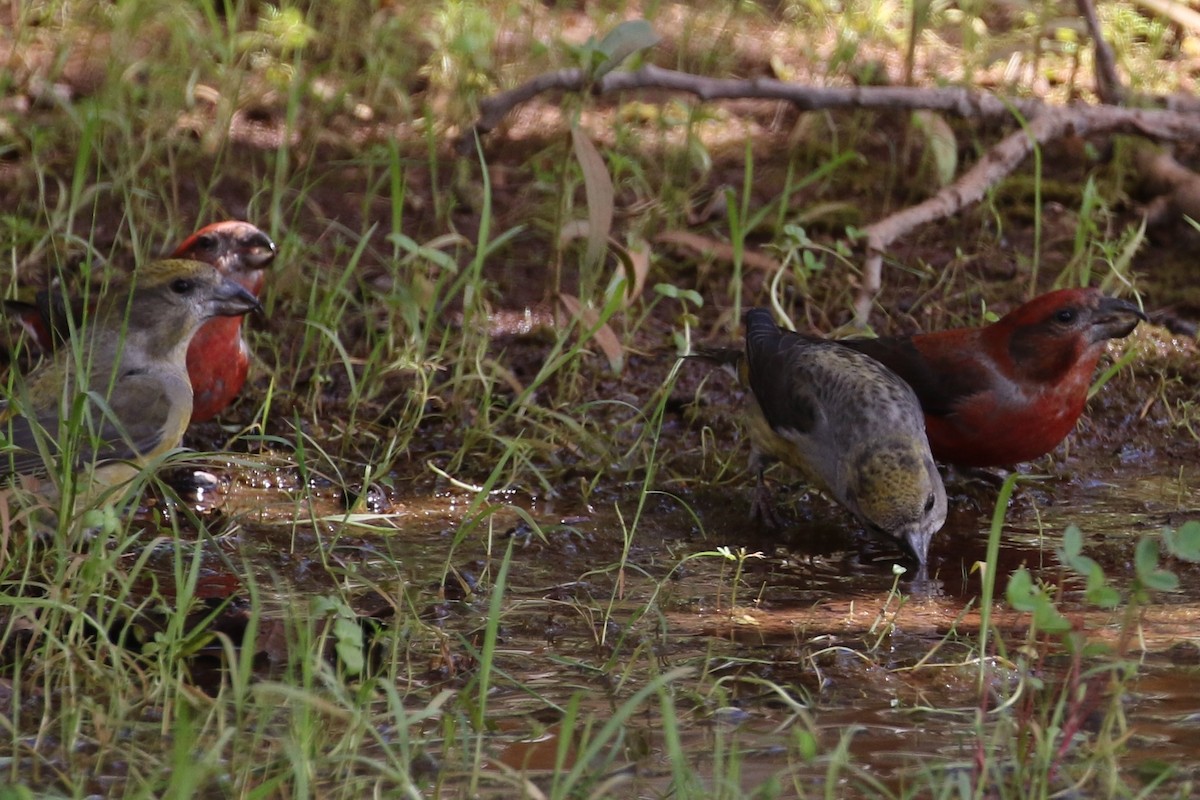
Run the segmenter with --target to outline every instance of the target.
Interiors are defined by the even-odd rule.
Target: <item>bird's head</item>
[[[898,437],[892,441],[876,442],[861,458],[849,460],[848,500],[869,533],[893,543],[925,565],[931,537],[944,525],[947,512],[947,500],[943,483],[923,438]]]
[[[158,340],[163,348],[170,349],[181,343],[185,344],[206,320],[221,316],[240,316],[261,307],[256,297],[236,282],[221,275],[215,267],[202,262],[183,259],[168,259],[144,265],[135,274],[132,287],[118,312],[127,314],[126,324],[129,337],[145,334],[148,339]]]
[[[1093,288],[1057,290],[1037,297],[1010,312],[984,332],[995,348],[1001,349],[1018,374],[1035,381],[1051,381],[1078,367],[1090,375],[1107,340],[1127,337],[1146,316],[1138,306],[1126,300],[1110,297]]]
[[[224,275],[232,278],[256,295],[262,289],[263,271],[274,261],[277,251],[275,243],[261,230],[245,221],[230,220],[211,224],[202,228],[188,238],[171,254],[172,258],[187,259],[204,262],[215,267]]]

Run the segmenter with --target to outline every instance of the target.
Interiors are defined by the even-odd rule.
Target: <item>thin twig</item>
[[[872,305],[882,285],[882,260],[885,249],[895,241],[920,226],[946,218],[979,201],[991,187],[996,185],[1018,167],[1034,149],[1068,134],[1083,136],[1094,134],[1121,133],[1142,135],[1157,139],[1174,140],[1200,138],[1200,116],[1152,109],[1131,109],[1108,106],[1071,106],[1067,107],[1047,107],[1024,127],[1004,138],[983,155],[972,168],[930,198],[879,220],[863,229],[867,250],[860,290],[855,302],[855,322],[860,326],[866,326]]]
[[[481,102],[479,118],[471,130],[459,138],[458,147],[473,147],[474,132],[482,136],[494,130],[510,111],[540,94],[550,91],[582,91],[588,88],[597,95],[639,90],[664,90],[691,94],[704,101],[724,99],[769,99],[789,102],[802,110],[833,109],[934,110],[974,119],[1000,119],[1008,117],[1014,108],[1026,118],[1035,115],[1045,104],[1035,99],[1004,100],[990,93],[957,88],[878,87],[815,87],[767,78],[739,79],[717,79],[647,65],[634,72],[618,71],[610,72],[588,87],[583,69],[569,69],[542,74],[519,86],[492,96]]]
[[[1094,46],[1096,68],[1096,91],[1102,102],[1113,105],[1124,104],[1127,92],[1117,72],[1113,51],[1103,35],[1092,0],[1077,0],[1077,6],[1086,21]]]
[[[1016,169],[1032,151],[1034,147],[1061,136],[1070,126],[1075,116],[1069,109],[1046,109],[1025,127],[1016,131],[1000,141],[954,182],[944,187],[935,195],[916,205],[908,207],[875,222],[865,228],[866,255],[860,288],[855,303],[855,323],[861,327],[867,324],[871,307],[882,286],[882,262],[885,249],[896,240],[922,225],[949,217],[982,199],[987,191]]]
[[[589,86],[583,70],[573,69],[543,74],[520,86],[483,100],[477,124],[460,139],[459,146],[495,129],[512,109],[547,91],[591,91],[596,94],[652,89],[689,93],[704,101],[745,98],[771,99],[789,102],[803,110],[828,109],[931,110],[973,119],[1003,119],[1015,116],[1026,121],[1026,126],[1002,139],[962,176],[929,199],[877,221],[865,229],[866,253],[862,282],[855,304],[857,324],[865,325],[875,299],[882,286],[882,258],[887,247],[917,227],[946,218],[979,201],[989,189],[1013,172],[1035,148],[1070,133],[1081,136],[1097,133],[1130,133],[1165,141],[1200,140],[1200,114],[1158,109],[1076,105],[1059,107],[1034,99],[1005,100],[992,94],[956,88],[862,87],[819,88],[770,79],[714,79],[648,65],[634,72],[611,71]],[[1097,52],[1107,47],[1096,32]]]

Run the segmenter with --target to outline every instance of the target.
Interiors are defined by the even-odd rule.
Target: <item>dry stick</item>
[[[1034,149],[1073,131],[1078,135],[1115,132],[1133,133],[1168,141],[1200,139],[1200,115],[1178,111],[1098,106],[1053,107],[1037,100],[1020,99],[1009,102],[989,93],[949,88],[873,87],[817,88],[770,79],[713,79],[650,66],[631,72],[610,72],[589,86],[595,94],[644,89],[659,89],[689,93],[703,100],[746,98],[784,100],[803,110],[846,108],[886,110],[932,110],[977,119],[1006,118],[1015,114],[1029,121],[1027,127],[1004,138],[956,181],[925,201],[877,221],[865,229],[867,256],[860,290],[855,302],[856,324],[866,325],[872,304],[882,285],[882,258],[884,249],[917,226],[942,219],[981,199],[988,189],[1010,174]],[[481,115],[474,128],[460,139],[459,146],[493,130],[512,109],[546,91],[580,91],[588,87],[585,71],[574,69],[544,74],[514,89],[490,97],[481,103]]]
[[[987,191],[1018,167],[1032,151],[1033,147],[1062,136],[1071,124],[1074,115],[1065,109],[1048,109],[1033,119],[1028,126],[1009,135],[984,154],[968,171],[927,200],[880,219],[863,229],[866,246],[866,254],[861,285],[855,301],[855,324],[866,326],[872,305],[882,286],[882,264],[884,249],[897,239],[924,224],[946,218],[981,199]]]
[[[1036,116],[1048,106],[1040,100],[1025,98],[1005,100],[989,92],[978,92],[960,88],[929,88],[873,86],[820,88],[766,78],[744,79],[715,79],[648,65],[634,72],[613,71],[589,85],[584,70],[570,69],[542,74],[515,88],[489,97],[481,102],[479,118],[471,130],[459,137],[458,147],[474,148],[474,134],[484,135],[495,129],[506,115],[518,106],[547,91],[579,92],[587,89],[598,95],[637,90],[667,90],[691,94],[702,100],[755,98],[788,101],[801,110],[837,109],[914,110],[920,109],[944,112],[971,119],[1007,119],[1014,111],[1028,120]],[[1171,98],[1156,98],[1160,102],[1171,102]],[[1180,113],[1196,110],[1185,107]]]
[[[1200,116],[1148,109],[1131,109],[1106,106],[1073,106],[1069,107],[1047,107],[1023,128],[1007,136],[986,152],[972,168],[927,200],[879,220],[863,229],[867,251],[861,286],[855,301],[855,323],[866,326],[872,304],[882,285],[882,257],[886,247],[918,226],[946,218],[981,199],[989,188],[997,184],[1019,166],[1034,149],[1071,133],[1081,136],[1097,133],[1130,133],[1168,140],[1200,138]]]
[[[1103,36],[1092,0],[1077,0],[1077,7],[1085,19],[1093,42],[1097,69],[1097,94],[1104,103],[1118,105],[1124,102],[1126,93],[1125,88],[1116,70],[1115,58],[1112,49]]]
[[[1007,118],[1014,108],[1025,117],[1033,117],[1045,106],[1038,100],[1020,99],[1009,102],[987,92],[975,92],[958,88],[929,89],[908,87],[836,87],[820,88],[766,78],[744,79],[715,79],[648,65],[634,72],[612,71],[589,86],[583,69],[569,69],[543,74],[513,89],[494,95],[481,101],[479,118],[472,129],[459,138],[458,148],[473,148],[474,132],[481,136],[494,130],[510,111],[540,94],[550,91],[581,91],[588,87],[593,94],[601,95],[625,91],[659,89],[691,94],[704,101],[749,98],[788,101],[801,110],[856,108],[860,109],[903,110],[922,109],[946,112],[973,119]]]

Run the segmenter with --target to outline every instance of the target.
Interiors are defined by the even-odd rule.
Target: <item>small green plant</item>
[[[1087,628],[1073,622],[1064,611],[1066,578],[1054,586],[1039,582],[1023,566],[1012,574],[1005,594],[1012,608],[1030,615],[1031,623],[1024,646],[1016,649],[1014,668],[1020,677],[1011,700],[1015,713],[1010,722],[1018,745],[1010,755],[1018,768],[1014,774],[997,765],[979,780],[1013,785],[1026,796],[1047,796],[1075,778],[1064,774],[1070,764],[1069,753],[1087,739],[1092,749],[1114,760],[1129,732],[1120,698],[1138,673],[1129,650],[1136,637],[1140,612],[1155,594],[1175,591],[1180,579],[1163,562],[1164,553],[1179,561],[1200,563],[1200,522],[1192,521],[1179,528],[1140,538],[1135,549],[1133,575],[1125,586],[1117,585],[1103,570],[1098,562],[1084,554],[1084,533],[1074,524],[1066,529],[1057,557],[1071,575],[1083,580],[1082,599],[1086,605],[1104,610],[1123,609],[1119,638],[1113,648],[1091,640]],[[1096,772],[1097,789],[1108,796],[1130,791],[1114,767]],[[1172,775],[1167,768],[1153,773],[1149,786],[1160,784]],[[1067,653],[1064,667],[1056,650]]]

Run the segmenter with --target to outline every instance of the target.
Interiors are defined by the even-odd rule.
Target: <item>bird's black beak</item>
[[[224,279],[213,291],[213,310],[215,316],[240,316],[253,311],[261,311],[262,307],[257,297],[232,280]]]
[[[1126,337],[1135,329],[1139,321],[1147,321],[1147,316],[1137,305],[1127,300],[1109,297],[1104,297],[1097,306],[1092,319],[1092,341],[1097,342],[1109,339]]]
[[[244,243],[246,263],[257,268],[262,268],[272,264],[277,254],[277,248],[274,242],[264,234],[257,232]]]
[[[922,567],[926,565],[928,550],[933,535],[932,531],[914,528],[905,533],[900,543],[902,550]]]

